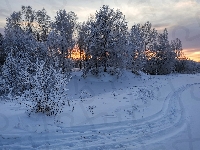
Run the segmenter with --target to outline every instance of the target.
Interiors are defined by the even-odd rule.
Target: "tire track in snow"
[[[149,144],[149,142],[162,140],[162,139],[173,136],[172,133],[176,133],[178,128],[184,127],[185,118],[185,114],[182,102],[181,101],[180,96],[185,90],[189,88],[195,84],[189,84],[180,88],[174,92],[169,94],[166,98],[161,111],[149,117],[143,119],[137,120],[119,122],[103,124],[73,127],[69,128],[62,128],[61,126],[60,133],[46,133],[41,135],[36,133],[23,135],[15,138],[11,138],[7,139],[0,136],[0,145],[6,145],[3,147],[11,149],[16,149],[16,147],[20,147],[22,149],[30,148],[39,149],[55,149],[59,147],[59,149],[105,149],[128,148],[137,146],[143,144]]]

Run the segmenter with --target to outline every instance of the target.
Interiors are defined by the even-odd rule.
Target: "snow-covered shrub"
[[[5,81],[2,77],[1,75],[0,78],[0,95],[1,97],[4,93],[5,94],[9,92],[9,88],[5,82]]]
[[[116,68],[112,67],[108,68],[108,73],[111,75],[117,75],[115,76],[120,77],[122,75],[122,71],[123,69]]]
[[[94,68],[92,69],[91,70],[91,74],[97,76],[98,76],[99,70],[98,68]]]
[[[59,70],[54,69],[52,66],[46,67],[44,61],[38,61],[38,59],[36,64],[37,66],[36,73],[34,76],[30,76],[29,72],[24,72],[25,76],[26,76],[25,80],[27,80],[25,82],[30,84],[30,89],[25,91],[20,98],[22,99],[21,104],[25,104],[27,108],[27,111],[29,116],[33,113],[40,113],[40,112],[48,116],[55,115],[56,115],[62,112],[63,107],[65,104],[65,100],[67,95],[66,90],[65,88],[69,80],[69,74],[63,74],[61,73],[61,69]],[[68,100],[68,104],[69,106],[69,102]]]
[[[151,101],[149,100],[153,100],[154,96],[154,93],[151,91],[147,89],[143,88],[139,88],[138,91],[138,100],[141,100],[143,104],[147,104]]]
[[[94,105],[92,106],[88,106],[88,112],[89,110],[92,114],[93,116],[94,114],[94,109],[97,107]]]
[[[200,72],[200,67],[199,63],[191,60],[189,60],[185,58],[185,59],[176,60],[175,69],[176,72],[181,73],[185,73],[192,74]]]

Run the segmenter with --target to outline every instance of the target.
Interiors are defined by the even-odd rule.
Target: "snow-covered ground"
[[[77,71],[73,73],[72,78],[67,86],[68,90],[68,97],[65,101],[70,100],[70,107],[66,105],[63,113],[55,117],[48,117],[41,114],[34,114],[29,117],[25,112],[26,107],[18,104],[15,100],[2,99],[0,102],[0,149],[4,150],[9,149],[63,149],[92,149],[90,150],[103,149],[158,150],[200,150],[200,120],[199,116],[200,112],[200,74],[190,75],[186,75],[174,74],[162,76],[155,76],[145,75],[137,76],[127,71],[118,79],[114,76],[103,74],[98,78],[89,75],[85,80],[81,76],[81,72]]]

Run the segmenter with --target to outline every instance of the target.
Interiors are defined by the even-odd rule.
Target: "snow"
[[[2,98],[0,102],[0,149],[7,149],[11,150],[22,149],[123,149],[146,150],[163,150],[167,149],[174,150],[199,150],[200,146],[200,129],[199,131],[200,121],[199,117],[200,111],[200,74],[175,74],[155,76],[142,74],[140,77],[127,71],[119,78],[102,72],[99,77],[89,76],[85,79],[81,77],[82,73],[78,69],[72,73],[72,78],[66,87],[68,90],[68,97],[66,97],[66,102],[70,99],[70,108],[67,104],[63,110],[64,112],[55,117],[51,117],[40,114],[32,114],[30,117],[25,113],[26,107],[18,103],[15,99]]]

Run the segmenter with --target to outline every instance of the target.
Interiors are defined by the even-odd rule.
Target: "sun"
[[[69,57],[74,60],[84,60],[85,58],[85,51],[84,50],[80,50],[78,46],[79,45],[75,45],[73,49],[71,50],[69,54],[70,56]]]

